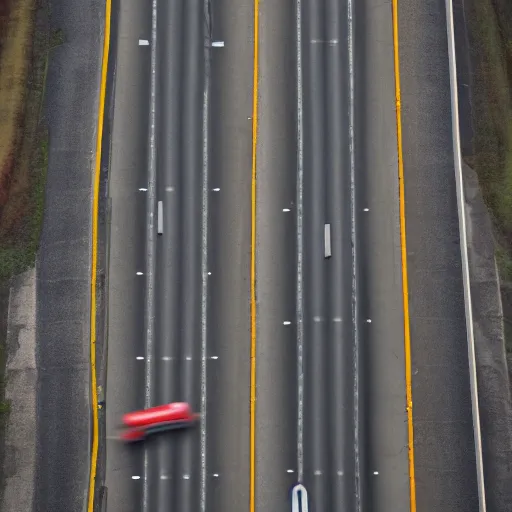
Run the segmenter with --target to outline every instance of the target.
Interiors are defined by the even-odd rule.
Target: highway
[[[254,3],[234,0],[171,2],[158,1],[155,12],[142,0],[126,0],[120,6],[110,188],[112,203],[108,342],[106,483],[108,512],[287,510],[292,486],[301,481],[308,491],[310,508],[319,512],[337,510],[407,511],[409,503],[402,291],[391,9],[379,1],[291,0],[259,4],[258,38],[254,41]],[[120,417],[126,411],[177,400],[189,402],[202,416],[200,426],[192,431],[157,437],[143,447],[125,447],[115,440]],[[325,224],[330,234],[332,256],[325,258]],[[256,316],[251,318],[251,288],[256,291]],[[253,61],[255,45],[260,55],[256,66]],[[157,205],[161,200],[163,216],[159,219]],[[156,234],[161,219],[164,233]]]
[[[250,193],[252,82],[252,42],[239,20],[252,20],[252,5],[237,8],[218,2],[209,13],[201,2],[159,2],[155,14],[141,1],[124,2],[120,14],[111,184],[112,212],[109,349],[107,396],[107,466],[108,510],[149,511],[167,510],[171,504],[181,511],[203,510],[208,496],[208,510],[240,509],[248,501],[249,487],[248,426],[249,380],[249,312],[245,303],[249,297]],[[145,448],[126,449],[114,441],[120,416],[128,410],[177,400],[190,402],[194,409],[202,413],[201,426],[193,431],[154,439]],[[215,53],[210,47],[210,38],[236,37],[242,42]],[[140,43],[135,59],[132,52],[139,39],[150,42],[156,37],[156,50],[151,63],[151,44]],[[157,235],[157,205],[161,200],[163,235]],[[127,311],[132,312],[130,322],[122,323]],[[233,65],[239,66],[239,73],[232,74]],[[245,166],[248,173],[237,172]]]
[[[406,446],[407,441],[405,409],[404,338],[399,232],[397,164],[391,9],[378,2],[337,2],[325,1],[322,9],[318,9],[318,2],[303,2],[303,164],[298,167],[303,170],[303,277],[304,415],[303,460],[304,480],[313,510],[406,510],[409,505]],[[324,224],[330,224],[332,257],[324,258]]]

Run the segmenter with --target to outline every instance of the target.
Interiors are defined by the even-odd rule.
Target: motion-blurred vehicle
[[[128,413],[123,416],[123,425],[125,428],[121,435],[122,440],[128,442],[135,442],[144,440],[148,436],[167,431],[172,430],[188,428],[194,425],[199,419],[200,415],[193,412],[189,404],[184,402],[176,402]]]

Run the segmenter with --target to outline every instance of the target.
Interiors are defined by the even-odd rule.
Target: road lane
[[[202,235],[201,228],[203,171],[202,160],[202,111],[204,84],[203,53],[204,35],[204,11],[203,0],[187,0],[184,4],[184,45],[182,74],[183,78],[182,100],[183,106],[181,123],[182,135],[182,186],[183,202],[181,234],[180,240],[181,244],[181,325],[179,341],[181,350],[180,389],[181,400],[190,403],[194,411],[199,411],[201,404],[201,270]],[[200,510],[201,489],[200,474],[201,461],[199,427],[184,434],[179,442],[176,476],[177,488],[174,503],[178,510],[185,512],[195,512]],[[164,309],[160,314],[168,314]],[[169,507],[169,503],[163,504]]]
[[[324,226],[326,222],[325,201],[325,182],[326,178],[325,163],[325,154],[330,148],[325,147],[326,106],[324,102],[325,88],[325,72],[324,59],[327,36],[325,29],[325,6],[320,7],[317,2],[310,0],[304,2],[304,39],[303,43],[304,65],[304,209],[304,384],[304,409],[308,411],[304,426],[304,483],[309,492],[312,507],[316,510],[327,510],[327,483],[324,475],[327,469],[327,433],[323,428],[327,424],[326,341],[325,324],[322,320],[326,318],[326,286],[324,252]]]
[[[144,361],[136,358],[145,356],[144,335],[144,317],[145,277],[136,273],[145,271],[145,236],[146,228],[145,217],[146,195],[138,189],[147,187],[147,161],[149,86],[148,78],[150,66],[148,47],[139,47],[132,51],[137,44],[137,38],[149,38],[151,23],[150,13],[145,3],[138,0],[129,0],[120,4],[117,49],[117,60],[109,192],[112,202],[110,241],[108,359],[106,395],[106,432],[107,438],[106,479],[109,511],[140,512],[141,494],[140,481],[132,480],[132,476],[141,476],[143,468],[142,449],[129,450],[111,439],[116,435],[121,415],[130,410],[135,410],[144,407]]]
[[[158,313],[156,323],[156,337],[157,343],[155,348],[156,372],[159,377],[156,392],[156,403],[161,404],[181,400],[179,392],[178,372],[181,364],[179,355],[180,335],[179,327],[181,295],[180,283],[181,265],[180,241],[182,216],[181,165],[181,131],[180,127],[182,82],[176,78],[182,75],[182,48],[183,2],[167,2],[159,4],[158,17],[158,26],[168,28],[159,32],[158,43],[158,97],[164,98],[158,111],[157,172],[158,199],[164,202],[163,214],[164,234],[158,242],[157,259],[157,266],[159,278],[156,283],[156,301],[158,305]],[[155,500],[155,506],[149,510],[162,511],[173,501],[176,490],[175,467],[178,449],[175,437],[163,436],[156,440],[152,448],[157,453],[152,453],[153,460],[156,460],[151,479],[153,485],[150,499]],[[160,479],[160,474],[168,478]]]
[[[348,4],[325,1],[320,5],[310,0],[304,3],[304,37],[303,44],[304,66],[304,340],[304,401],[304,483],[309,492],[310,504],[315,510],[324,511],[345,508],[355,510],[355,504],[354,393],[354,369],[355,334],[353,314],[352,195],[353,186],[351,172],[350,147],[350,71],[348,55]],[[331,225],[332,257],[326,260],[324,252],[324,224]]]
[[[326,191],[326,203],[325,222],[331,225],[332,257],[324,263],[327,273],[327,303],[325,321],[327,348],[326,353],[327,361],[328,409],[327,436],[329,440],[330,460],[326,468],[329,504],[325,510],[338,510],[355,507],[353,474],[357,470],[354,451],[356,440],[348,417],[355,415],[353,360],[356,340],[352,307],[354,295],[353,244],[349,243],[353,237],[352,196],[354,190],[352,161],[353,153],[350,128],[353,121],[351,111],[351,65],[349,52],[350,46],[350,22],[347,18],[348,3],[329,0],[326,5],[325,39],[336,43],[328,43],[325,54],[326,92]]]
[[[392,41],[391,8],[371,0],[359,3],[326,1],[304,3],[303,63],[304,67],[304,320],[305,371],[304,482],[309,492],[310,506],[322,511],[344,509],[363,510],[375,505],[381,510],[407,510],[409,500],[405,390],[404,339],[398,215],[398,177]],[[324,222],[331,225],[332,257],[324,259]]]
[[[364,0],[355,6],[355,42],[354,51],[355,73],[355,128],[356,208],[358,241],[360,325],[362,354],[361,377],[365,424],[366,467],[362,474],[362,484],[366,486],[366,509],[390,512],[409,509],[409,494],[405,366],[404,321],[400,235],[397,140],[392,13],[391,6],[376,0]]]
[[[208,268],[209,273],[208,316],[207,429],[207,489],[208,511],[217,512],[247,510],[249,501],[249,424],[250,336],[249,295],[251,218],[251,179],[253,24],[252,2],[242,2],[235,0],[218,0],[212,3],[212,41],[224,41],[225,47],[211,49],[210,152],[209,185],[211,193],[209,197]]]
[[[162,201],[164,214],[163,234],[156,240],[156,254],[155,343],[154,384],[156,391],[154,405],[174,401],[187,401],[195,411],[201,408],[201,265],[202,171],[202,101],[204,85],[203,52],[204,9],[202,0],[195,0],[183,3],[160,3],[157,12],[157,72],[158,84],[156,98],[157,166],[156,201]],[[201,488],[199,428],[173,436],[160,436],[148,445],[148,480],[149,486],[147,510],[167,510],[172,504],[183,512],[200,510]]]
[[[257,156],[256,231],[256,279],[257,301],[256,383],[257,389],[256,422],[256,511],[287,510],[290,487],[297,481],[297,332],[296,309],[296,263],[297,259],[296,228],[297,199],[296,180],[297,171],[296,116],[297,107],[296,90],[295,33],[294,0],[287,0],[280,2],[261,2],[259,16],[259,90]]]

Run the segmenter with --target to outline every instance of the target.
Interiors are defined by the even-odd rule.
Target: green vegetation
[[[10,402],[5,400],[1,402],[0,403],[0,413],[3,414],[8,413],[10,409]]]
[[[49,48],[50,50],[55,48],[63,44],[64,44],[65,40],[64,33],[61,29],[57,29],[52,32],[50,37]]]
[[[48,142],[46,130],[42,129],[37,138],[37,145],[32,169],[33,174],[26,196],[28,204],[24,203],[20,204],[23,226],[16,226],[15,232],[11,231],[0,235],[0,282],[5,283],[11,276],[19,274],[34,264],[39,242],[40,230],[43,216],[44,200],[44,191],[48,158]],[[2,224],[0,220],[0,233]]]
[[[502,293],[507,343],[507,351],[512,354],[512,253],[512,49],[512,41],[509,30],[512,25],[512,13],[506,4],[491,0],[474,0],[467,12],[467,19],[470,33],[473,71],[473,87],[472,91],[473,115],[475,133],[474,156],[467,161],[477,172],[486,203],[490,210],[494,222],[497,247],[496,255],[502,284]]]

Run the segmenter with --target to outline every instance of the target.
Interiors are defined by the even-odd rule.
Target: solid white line
[[[207,248],[208,238],[208,169],[208,143],[209,89],[210,85],[209,72],[209,47],[205,45],[204,57],[205,61],[205,77],[203,103],[203,172],[202,195],[202,281],[201,316],[202,331],[201,336],[201,413],[200,443],[201,455],[200,496],[200,512],[206,512],[206,482],[207,474],[206,451],[206,440],[207,392],[207,330],[208,268],[208,252]],[[209,0],[204,0],[204,16],[209,16]],[[206,36],[209,37],[209,31]]]
[[[155,280],[154,269],[155,265],[154,256],[154,217],[156,197],[156,146],[155,135],[156,101],[156,57],[157,35],[157,0],[152,0],[152,13],[151,76],[149,139],[147,215],[147,273],[146,308],[145,314],[146,334],[145,400],[145,408],[152,406],[152,391],[151,387],[152,379],[153,349],[154,301],[154,284]],[[145,446],[144,453],[142,512],[148,512],[149,494],[148,469],[148,448]]]
[[[351,228],[352,250],[352,317],[354,329],[353,361],[354,377],[354,429],[355,477],[355,487],[356,511],[361,512],[361,494],[360,490],[361,482],[359,448],[359,372],[360,368],[359,353],[358,321],[357,300],[357,283],[356,264],[357,260],[356,217],[355,168],[354,125],[354,65],[353,44],[354,40],[353,29],[353,0],[348,0],[347,10],[348,26],[348,42],[349,86],[349,143],[350,165],[351,199]]]
[[[297,467],[298,481],[301,482],[303,478],[303,397],[304,389],[303,346],[303,114],[302,69],[302,39],[301,18],[302,0],[296,0],[297,64],[297,184],[297,291],[296,304],[297,326],[297,391],[298,395],[297,438]]]
[[[158,201],[157,222],[157,233],[160,235],[164,234],[163,233],[163,201]]]
[[[465,212],[460,136],[457,85],[457,78],[453,10],[452,0],[446,0],[446,10],[449,62],[452,115],[452,131],[457,199],[462,267],[467,338],[470,382],[473,423],[475,449],[476,455],[476,472],[479,501],[479,512],[486,512],[486,502],[482,450],[481,432],[479,410],[478,389],[474,337],[470,280],[467,245],[467,238]]]
[[[331,228],[330,224],[325,224],[324,227],[324,257],[326,258],[330,258],[332,254],[331,241]]]

